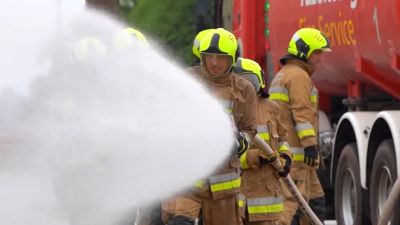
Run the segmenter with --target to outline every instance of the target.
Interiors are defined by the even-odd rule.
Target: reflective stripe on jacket
[[[248,198],[247,200],[247,204],[248,212],[250,215],[257,214],[279,213],[283,211],[283,197],[262,197],[258,198]]]

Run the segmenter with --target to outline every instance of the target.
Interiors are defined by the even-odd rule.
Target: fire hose
[[[387,199],[387,201],[384,205],[383,212],[380,219],[378,223],[378,225],[387,225],[388,223],[394,208],[396,204],[400,198],[400,178],[397,178],[397,180],[394,185]]]
[[[313,225],[323,225],[323,224],[311,209],[308,204],[304,199],[291,178],[288,174],[287,176],[282,178],[285,184],[291,193],[292,195],[298,203],[300,209]],[[263,139],[256,135],[254,139],[254,144],[260,149],[264,151],[269,155],[273,155],[275,153],[274,152],[271,148]],[[272,164],[272,165],[275,169],[279,171],[282,169],[282,165],[280,161],[281,160],[275,160]]]

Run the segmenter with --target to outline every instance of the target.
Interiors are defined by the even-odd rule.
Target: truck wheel
[[[360,174],[358,158],[356,152],[357,152],[357,148],[355,143],[351,143],[346,145],[343,149],[338,161],[337,171],[335,177],[335,195],[335,214],[338,225],[353,225],[362,224],[363,210],[362,188],[360,182]]]
[[[374,161],[371,175],[370,192],[370,199],[371,203],[370,206],[371,220],[372,224],[377,224],[388,196],[397,178],[396,160],[393,141],[390,139],[385,139],[379,146]],[[390,220],[390,224],[395,225],[400,225],[400,202],[394,209],[392,213],[392,217]]]

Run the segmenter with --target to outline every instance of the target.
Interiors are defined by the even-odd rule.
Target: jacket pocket
[[[270,138],[269,143],[271,148],[275,151],[277,151],[277,148],[279,136],[277,126],[278,125],[274,122],[276,121],[268,121],[268,125],[270,133]]]

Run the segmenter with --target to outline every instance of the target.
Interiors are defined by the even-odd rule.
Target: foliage
[[[193,61],[193,57],[191,49],[196,30],[196,0],[137,0],[134,7],[124,14],[128,23],[134,27],[149,35],[154,39],[160,42],[168,53],[182,63],[189,64]]]

